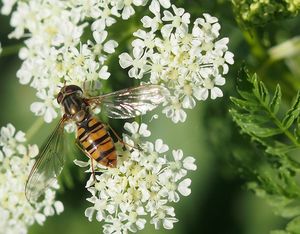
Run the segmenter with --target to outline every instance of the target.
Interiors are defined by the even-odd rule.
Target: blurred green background
[[[255,35],[253,30],[246,30],[239,26],[235,19],[230,1],[193,0],[185,1],[173,1],[178,6],[184,7],[191,14],[192,20],[206,12],[218,17],[221,25],[221,37],[230,37],[229,49],[235,54],[235,64],[230,67],[230,73],[226,75],[227,83],[223,88],[224,97],[213,101],[200,102],[195,109],[187,111],[188,117],[186,122],[174,125],[171,121],[162,116],[157,120],[151,122],[152,139],[161,138],[173,149],[181,148],[186,156],[192,155],[196,158],[198,170],[189,174],[192,179],[192,194],[188,197],[182,197],[180,202],[175,205],[176,217],[180,220],[171,231],[164,230],[154,232],[158,233],[169,233],[180,234],[187,233],[220,234],[264,234],[273,229],[279,229],[285,226],[286,221],[274,215],[266,203],[244,188],[245,182],[239,175],[239,166],[233,161],[233,153],[240,141],[239,129],[232,121],[228,111],[231,105],[229,97],[236,95],[235,85],[238,72],[242,64],[246,64],[251,70],[257,72],[271,89],[279,82],[284,87],[283,94],[287,102],[299,87],[299,76],[295,81],[289,68],[284,61],[270,63],[267,54],[267,49],[281,42],[289,39],[299,34],[300,24],[299,17],[288,19],[282,19],[255,29]],[[16,72],[19,68],[21,63],[17,55],[17,49],[22,45],[21,41],[8,40],[7,35],[12,30],[9,25],[9,17],[0,16],[1,23],[0,40],[5,49],[3,54],[0,58],[1,77],[0,82],[0,104],[1,108],[0,127],[12,122],[16,128],[25,132],[30,129],[37,119],[29,109],[30,104],[36,100],[34,90],[27,86],[21,86],[16,77]],[[67,180],[67,186],[58,195],[58,199],[64,203],[65,209],[61,215],[47,218],[44,226],[36,225],[30,228],[29,234],[65,233],[66,234],[101,233],[101,225],[97,222],[89,222],[84,215],[84,211],[90,204],[85,200],[89,195],[84,186],[85,176],[84,171],[70,162],[66,169],[73,181]],[[120,22],[111,29],[111,37],[115,39],[122,45],[118,49],[118,53],[126,50],[131,41],[120,33],[119,27],[124,28],[123,32],[135,31],[140,24],[139,17],[143,15],[144,10],[137,10],[137,16],[125,22]],[[106,85],[113,90],[132,85],[125,72],[119,67],[117,54],[110,59],[110,70],[112,76]],[[54,124],[43,124],[39,130],[28,142],[40,145],[52,130]],[[84,159],[84,155],[74,149],[70,151],[74,158]],[[139,233],[153,233],[155,228],[148,223],[147,228]],[[112,125],[121,133],[122,122],[113,121]],[[292,62],[298,65],[299,57],[292,57]],[[120,43],[117,38],[124,38],[129,41]],[[73,136],[70,136],[70,148],[72,148]]]

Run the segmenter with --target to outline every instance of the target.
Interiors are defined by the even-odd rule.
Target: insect
[[[158,85],[144,85],[133,88],[121,90],[104,95],[93,97],[84,97],[82,89],[78,86],[74,85],[63,86],[57,96],[57,101],[62,107],[64,114],[54,130],[43,146],[29,175],[25,188],[25,194],[30,203],[34,203],[44,193],[45,189],[53,184],[64,166],[63,143],[64,124],[70,121],[74,121],[77,127],[76,134],[76,141],[86,155],[93,160],[107,167],[116,167],[117,161],[117,155],[114,143],[112,138],[104,123],[103,123],[92,114],[91,109],[100,106],[102,111],[110,118],[119,119],[125,119],[130,118],[144,114],[148,111],[152,110],[162,102],[166,93],[166,89]]]

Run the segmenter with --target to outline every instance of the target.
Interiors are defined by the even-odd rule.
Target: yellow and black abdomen
[[[97,119],[93,116],[89,116],[87,119],[77,124],[77,138],[84,149],[89,156],[98,162],[105,166],[110,167],[116,167],[117,159],[117,155],[114,143],[109,133],[105,128],[104,124],[103,124]]]

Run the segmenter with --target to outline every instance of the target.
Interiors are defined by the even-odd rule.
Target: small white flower
[[[171,97],[171,105],[165,107],[162,112],[169,118],[171,118],[174,123],[183,122],[185,121],[187,116],[186,112],[182,109],[182,102],[181,104],[177,97]]]
[[[184,33],[187,31],[188,25],[190,22],[190,15],[189,13],[185,13],[183,8],[178,8],[174,5],[172,5],[172,8],[174,12],[174,16],[170,11],[167,10],[163,11],[164,15],[162,19],[164,21],[171,21],[171,23],[170,24],[166,24],[162,27],[161,31],[163,36],[165,37],[169,37],[173,29],[175,29],[175,34],[179,34]]]
[[[135,11],[132,5],[139,6],[146,4],[147,1],[145,0],[126,0],[128,1],[119,0],[118,2],[117,0],[118,8],[118,9],[122,10],[121,16],[122,14],[122,19],[127,19],[135,13]]]
[[[133,59],[128,53],[124,53],[120,55],[119,54],[120,64],[122,68],[128,68],[126,67],[133,66],[130,68],[128,73],[130,77],[140,79],[142,78],[147,69],[146,64],[146,60],[144,52],[142,49],[143,48],[135,47],[133,50]]]
[[[221,28],[217,18],[203,13],[203,18],[199,18],[194,21],[192,27],[190,27],[190,15],[182,9],[172,5],[173,14],[170,10],[164,10],[162,19],[161,16],[161,8],[158,0],[153,0],[150,5],[150,10],[155,17],[144,16],[142,20],[145,30],[140,29],[133,34],[136,38],[132,43],[133,49],[133,56],[123,52],[119,57],[119,62],[122,68],[128,68],[130,77],[137,79],[143,79],[146,83],[159,84],[164,86],[170,91],[165,103],[162,112],[175,123],[184,122],[187,116],[185,109],[193,109],[196,105],[197,100],[204,101],[210,96],[211,99],[224,96],[222,91],[218,86],[225,85],[225,78],[221,77],[229,72],[229,65],[233,64],[233,53],[228,51],[229,38],[223,38],[218,40],[220,28]]]
[[[11,12],[13,7],[17,1],[18,0],[3,0],[2,3],[3,4],[1,9],[1,13],[4,15],[9,15]]]
[[[205,100],[207,99],[209,95],[209,90],[211,94],[211,96],[210,94],[211,99],[215,99],[218,97],[222,97],[223,95],[223,93],[221,89],[217,87],[214,86],[219,85],[224,85],[225,83],[225,79],[220,75],[215,76],[217,77],[208,77],[204,79],[203,83],[203,87],[200,87],[196,89],[195,95],[198,100]]]
[[[152,224],[154,224],[155,228],[156,229],[160,229],[161,225],[162,224],[165,229],[173,229],[174,223],[179,221],[175,217],[174,207],[163,206],[162,204],[156,211],[154,217],[150,222]]]
[[[148,16],[144,16],[141,20],[141,21],[143,24],[144,28],[151,28],[152,33],[153,32],[157,31],[157,30],[162,22],[160,12],[160,6],[158,1],[156,0],[152,0],[150,5],[149,7],[150,11],[154,14],[154,17],[152,18]]]
[[[12,124],[8,124],[6,127],[2,127],[0,131],[0,172],[0,212],[1,218],[0,225],[1,233],[27,233],[27,228],[35,223],[42,225],[45,221],[47,217],[55,214],[60,214],[63,210],[63,204],[59,201],[55,201],[55,192],[52,187],[46,190],[46,195],[41,202],[30,205],[25,196],[25,190],[24,188],[26,181],[34,162],[34,158],[38,153],[38,147],[35,145],[25,145],[26,137],[24,133],[16,130]],[[10,153],[6,154],[9,148]]]
[[[171,203],[180,201],[180,195],[187,196],[190,192],[191,179],[185,179],[181,180],[185,175],[181,174],[180,179],[178,176],[177,163],[184,170],[195,170],[196,166],[192,157],[184,158],[181,150],[173,151],[173,156],[168,155],[168,147],[161,139],[157,139],[154,143],[148,141],[144,138],[150,136],[150,132],[145,124],[131,123],[125,123],[124,127],[130,134],[124,134],[123,141],[131,145],[131,151],[118,149],[119,156],[117,168],[102,169],[98,166],[96,170],[102,172],[101,174],[96,176],[96,183],[91,185],[89,181],[93,179],[91,174],[91,179],[87,182],[88,190],[92,195],[87,200],[93,205],[85,210],[85,215],[91,222],[94,217],[99,221],[103,222],[104,233],[121,233],[134,232],[144,229],[147,219],[150,219],[150,223],[154,225],[156,229],[163,227],[167,229],[172,229],[175,222],[179,221],[175,217],[175,213]],[[82,167],[88,166],[88,163],[76,161],[76,164]],[[135,152],[139,156],[132,156]]]
[[[0,146],[2,146],[2,150],[4,153],[6,157],[10,157],[15,153],[24,153],[24,150],[26,153],[26,150],[22,143],[24,143],[26,141],[25,137],[25,133],[21,131],[18,131],[16,134],[16,130],[15,127],[11,124],[7,124],[7,127],[2,127],[1,129],[0,142]]]
[[[57,117],[57,112],[55,111],[55,107],[57,107],[57,104],[54,97],[53,92],[49,91],[48,90],[48,94],[45,89],[38,91],[37,96],[42,100],[44,100],[44,102],[35,102],[31,104],[30,109],[33,112],[37,115],[40,116],[44,116],[44,118],[45,122],[49,123],[54,119]]]
[[[131,134],[133,139],[138,139],[142,136],[143,137],[149,137],[151,133],[147,128],[149,127],[147,125],[143,123],[140,125],[136,122],[131,122],[133,123],[126,122],[124,126],[124,129],[128,131]]]

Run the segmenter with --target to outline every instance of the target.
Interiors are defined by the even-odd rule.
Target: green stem
[[[43,117],[39,117],[31,126],[27,131],[26,133],[26,137],[29,142],[30,140],[37,132],[41,127],[43,125],[44,121]]]
[[[261,40],[257,34],[257,31],[253,29],[254,30],[248,31],[243,31],[243,34],[245,39],[250,46],[251,48],[252,54],[253,54],[259,59],[263,61],[264,61],[267,56],[266,50],[265,49],[261,42]]]
[[[295,137],[293,135],[288,129],[284,128],[281,122],[271,113],[271,115],[274,119],[275,123],[276,124],[278,128],[280,128],[287,137],[292,141],[295,146],[300,147],[300,145],[297,141]]]
[[[0,56],[1,57],[9,56],[14,55],[16,55],[23,46],[24,46],[23,43],[19,43],[21,44],[16,44],[4,47],[2,47],[3,50]]]

